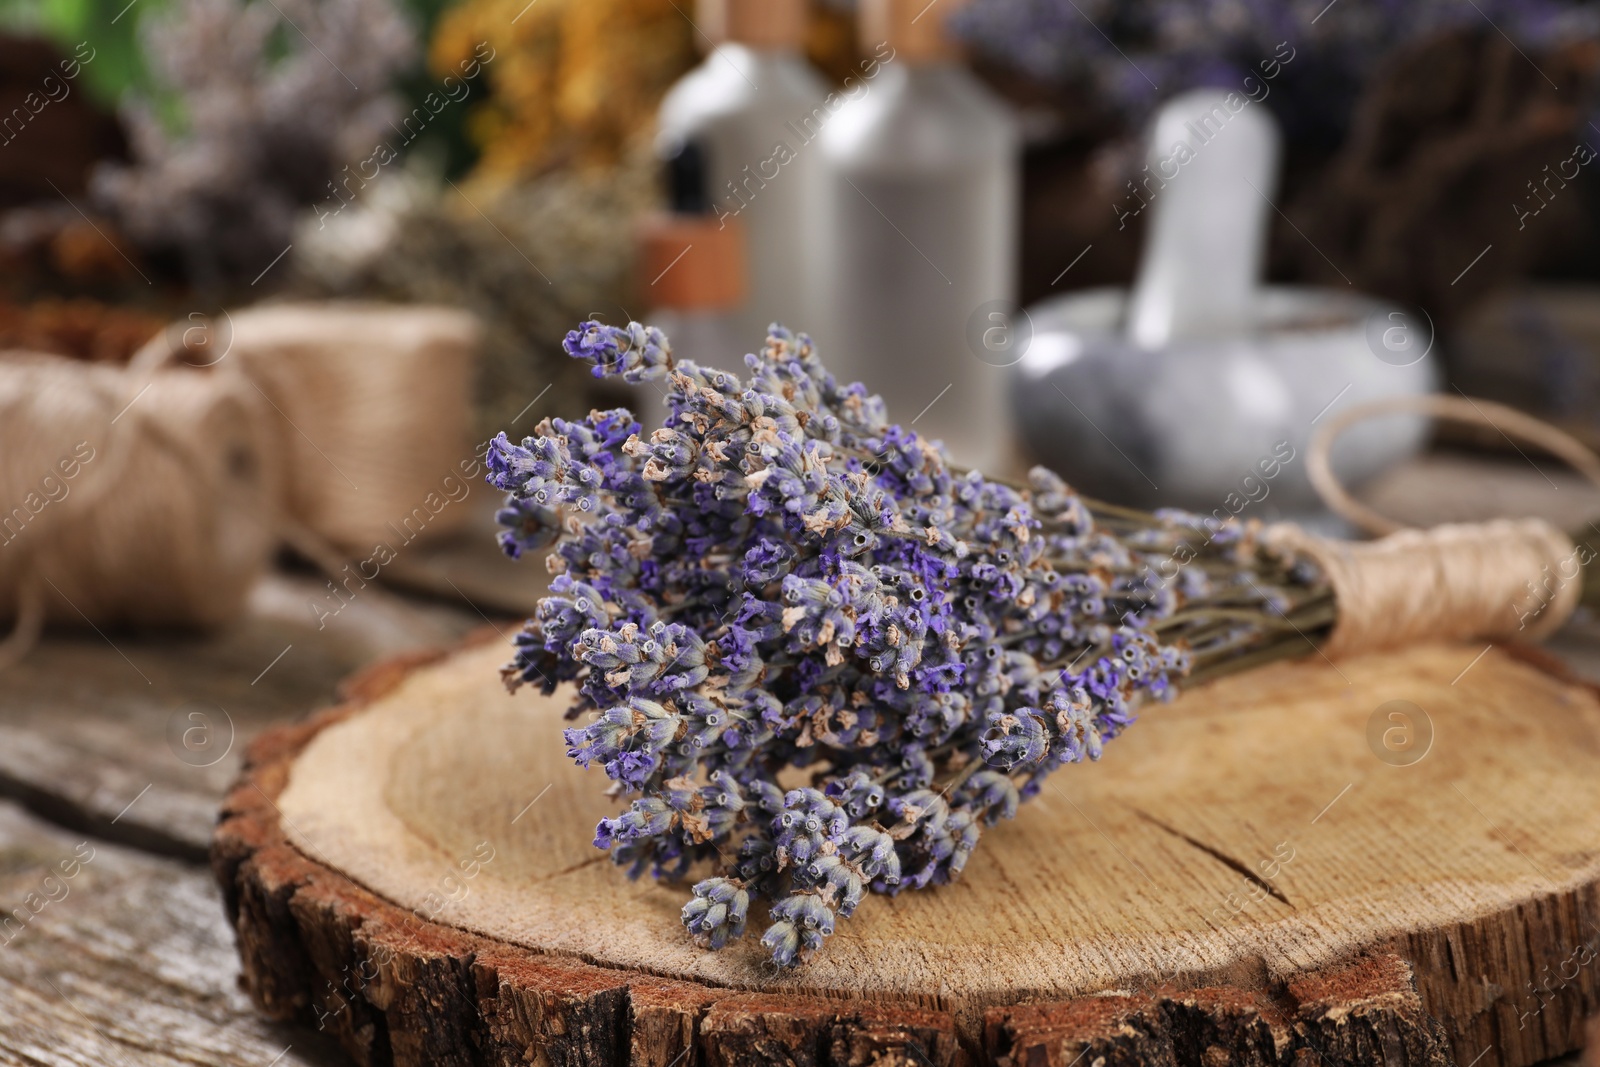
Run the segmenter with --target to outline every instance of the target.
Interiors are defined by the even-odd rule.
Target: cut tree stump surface
[[[560,738],[564,699],[502,692],[496,669],[507,653],[499,642],[372,672],[342,709],[262,737],[219,825],[212,860],[237,928],[248,988],[271,1016],[323,1022],[361,1063],[671,1063],[694,1047],[707,1063],[997,1062],[1065,1067],[1089,1051],[1115,1062],[1290,1063],[1314,1054],[1334,1062],[1529,1064],[1578,1047],[1600,983],[1600,702],[1591,690],[1507,650],[1438,646],[1332,664],[1315,657],[1198,687],[1175,704],[1150,708],[1099,764],[1062,769],[1016,819],[989,830],[962,879],[953,886],[868,901],[803,968],[779,974],[766,967],[755,936],[717,955],[695,948],[678,921],[687,887],[630,882],[590,844],[596,819],[615,811],[602,774],[572,767]]]

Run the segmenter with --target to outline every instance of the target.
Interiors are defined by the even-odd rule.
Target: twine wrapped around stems
[[[1337,608],[1336,623],[1321,651],[1334,658],[1431,640],[1541,640],[1560,628],[1578,604],[1582,587],[1581,558],[1569,537],[1539,518],[1445,525],[1426,530],[1403,530],[1371,542],[1345,542],[1316,537],[1291,524],[1274,525],[1264,535],[1268,546],[1311,558],[1322,570],[1332,588]]]
[[[1577,607],[1583,592],[1583,568],[1594,556],[1553,525],[1541,519],[1501,519],[1483,523],[1445,525],[1426,530],[1408,529],[1354,499],[1334,477],[1329,454],[1340,433],[1360,421],[1385,414],[1420,413],[1488,427],[1508,437],[1516,436],[1568,462],[1595,484],[1600,486],[1600,457],[1577,439],[1539,419],[1491,401],[1438,395],[1388,398],[1349,408],[1322,425],[1311,442],[1307,463],[1313,485],[1331,510],[1363,530],[1385,536],[1371,542],[1334,541],[1312,535],[1292,524],[1277,524],[1266,531],[1265,542],[1278,550],[1311,558],[1325,573],[1337,603],[1337,620],[1321,651],[1330,656],[1345,656],[1428,640],[1541,640],[1561,627]]]

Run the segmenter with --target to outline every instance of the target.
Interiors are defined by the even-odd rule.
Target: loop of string
[[[1540,419],[1494,401],[1442,395],[1390,397],[1359,404],[1332,416],[1317,429],[1308,446],[1307,468],[1310,481],[1327,508],[1369,534],[1380,536],[1407,528],[1355,499],[1335,477],[1330,458],[1333,444],[1346,429],[1367,419],[1396,414],[1420,414],[1488,428],[1511,439],[1518,438],[1561,459],[1600,488],[1600,456],[1573,436]]]
[[[1266,541],[1278,550],[1308,557],[1322,569],[1334,592],[1338,618],[1323,651],[1331,656],[1378,650],[1426,640],[1495,639],[1541,639],[1563,625],[1582,597],[1583,565],[1588,562],[1566,534],[1542,519],[1501,519],[1484,523],[1444,525],[1427,530],[1409,529],[1354,499],[1335,477],[1330,459],[1333,444],[1344,430],[1365,419],[1388,414],[1424,414],[1488,427],[1510,437],[1515,436],[1563,459],[1600,487],[1600,457],[1574,437],[1541,420],[1491,401],[1445,396],[1393,397],[1352,407],[1322,425],[1309,444],[1307,464],[1313,486],[1329,509],[1363,530],[1383,536],[1372,542],[1343,542],[1316,537],[1289,523],[1269,528]]]

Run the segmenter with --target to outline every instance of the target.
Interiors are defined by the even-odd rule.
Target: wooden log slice
[[[1037,1067],[1145,1062],[1194,1065],[1337,1063],[1526,1065],[1579,1047],[1600,986],[1600,698],[1546,666],[1501,648],[1430,647],[1331,664],[1315,656],[1195,688],[1176,703],[1153,708],[1095,764],[1065,768],[1015,820],[990,829],[958,884],[866,902],[812,961],[782,974],[766,965],[755,936],[718,954],[697,949],[678,921],[687,887],[630,881],[590,844],[596,819],[614,811],[602,773],[572,767],[560,737],[564,699],[504,694],[496,672],[506,649],[494,641],[431,660],[394,663],[359,679],[343,707],[259,738],[217,827],[212,860],[238,935],[246,987],[264,1013],[329,1029],[360,1064],[996,1064]]]

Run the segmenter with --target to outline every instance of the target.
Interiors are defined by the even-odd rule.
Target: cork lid
[[[806,31],[806,0],[699,0],[697,11],[699,28],[714,43],[735,42],[762,49],[797,48],[803,44]]]
[[[945,22],[952,11],[963,5],[963,0],[860,0],[858,26],[861,44],[869,51],[886,42],[895,50],[897,60],[913,63],[938,61],[958,57],[960,53],[945,30]]]
[[[657,307],[685,310],[724,310],[738,306],[745,298],[747,287],[746,239],[741,220],[729,216],[720,221],[714,214],[656,214],[644,219],[638,233],[638,290],[642,298]]]

